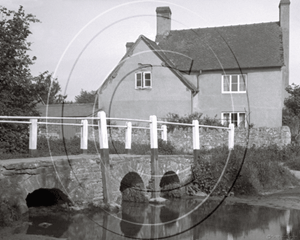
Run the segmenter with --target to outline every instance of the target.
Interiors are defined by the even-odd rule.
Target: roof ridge
[[[267,22],[255,23],[247,24],[231,25],[224,26],[212,27],[204,27],[194,28],[186,29],[174,30],[169,31],[171,32],[175,32],[186,31],[202,29],[212,29],[221,28],[238,27],[251,26],[256,25],[273,24],[277,24],[280,22],[278,21],[274,21],[272,22]]]

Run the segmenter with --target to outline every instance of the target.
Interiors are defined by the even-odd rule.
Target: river
[[[178,199],[169,201],[163,205],[157,205],[126,202],[122,202],[122,210],[117,213],[110,213],[100,210],[87,213],[67,214],[44,214],[33,216],[29,216],[30,225],[27,226],[24,233],[28,234],[52,236],[58,238],[76,240],[82,239],[86,240],[99,239],[103,240],[122,239],[132,238],[133,239],[158,239],[183,240],[206,239],[223,240],[282,239],[300,239],[300,210],[284,210],[259,206],[253,206],[240,203],[230,203],[224,202],[216,209],[220,202],[212,201],[206,202],[200,206],[202,200],[198,199]]]

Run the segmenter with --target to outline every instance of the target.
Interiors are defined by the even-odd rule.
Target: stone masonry
[[[22,213],[27,211],[26,197],[31,193],[41,188],[61,190],[75,206],[86,206],[90,203],[98,203],[103,201],[103,189],[101,173],[101,159],[96,155],[79,155],[77,156],[66,156],[24,159],[13,159],[0,161],[0,202],[4,201],[8,202],[12,205],[18,205]],[[135,172],[139,174],[143,181],[146,195],[147,186],[151,187],[151,166],[150,168],[151,159],[150,155],[119,155],[110,155],[110,168],[107,170],[111,180],[108,187],[112,195],[111,201],[116,201],[121,195],[120,188],[121,182],[127,173],[131,172]],[[189,155],[183,156],[178,155],[174,156],[168,156],[164,155],[159,157],[159,171],[157,175],[160,181],[164,174],[169,171],[172,171],[178,175],[181,185],[188,184],[192,179],[192,174],[191,167],[193,163],[193,156]]]
[[[246,146],[251,147],[255,146],[257,147],[273,145],[277,145],[278,147],[282,147],[291,143],[291,135],[289,127],[285,126],[278,128],[251,128],[248,132],[248,129],[244,128],[236,128],[234,140],[235,140],[235,145]],[[200,147],[203,149],[210,149],[224,145],[228,145],[228,131],[220,129],[214,129],[200,128]],[[187,129],[175,129],[171,132],[168,132],[168,139],[176,149],[183,153],[192,154],[193,152],[192,145],[193,147],[193,142],[192,127]],[[150,139],[149,130],[139,129],[134,129],[132,135],[132,143],[150,144]],[[108,131],[110,140],[125,142],[125,128],[114,128]],[[160,134],[157,135],[160,137]]]
[[[55,188],[60,190],[67,195],[70,201],[75,205],[84,205],[96,201],[100,201],[103,199],[102,192],[102,184],[100,168],[95,159],[96,156],[78,155],[80,156],[58,157],[53,157],[25,159],[18,159],[4,160],[0,161],[0,200],[4,200],[19,206],[22,212],[26,212],[28,209],[26,203],[26,198],[29,193],[41,188],[46,188],[50,189]]]

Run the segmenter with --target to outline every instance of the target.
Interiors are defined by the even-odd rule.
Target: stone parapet
[[[26,198],[29,193],[41,188],[53,189],[58,189],[68,196],[69,200],[75,205],[85,205],[97,201],[102,201],[103,197],[102,192],[102,183],[100,167],[96,162],[97,156],[79,155],[79,156],[35,158],[29,159],[15,159],[0,161],[0,200],[2,200],[14,203],[19,206],[22,212],[27,212]]]

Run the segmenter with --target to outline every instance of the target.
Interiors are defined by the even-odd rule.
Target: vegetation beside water
[[[298,158],[289,158],[289,156],[295,154],[296,148],[289,146],[284,149],[280,149],[275,146],[256,148],[251,148],[247,150],[246,155],[244,160],[245,147],[235,146],[235,148],[232,152],[228,161],[228,164],[221,180],[217,183],[220,176],[225,166],[229,152],[226,146],[202,152],[199,157],[196,165],[193,169],[195,180],[193,187],[195,191],[199,190],[206,193],[211,193],[216,183],[217,186],[211,195],[222,195],[232,192],[236,195],[249,194],[255,194],[267,191],[285,189],[283,188],[299,185],[298,181],[282,163],[283,162],[290,165],[291,162],[295,163]],[[241,165],[242,165],[241,171],[239,172]],[[235,183],[233,187],[231,186]]]
[[[247,150],[245,158],[243,163],[243,158],[245,152],[245,148],[240,146],[236,146],[230,157],[224,176],[213,193],[213,195],[219,195],[226,194],[231,187],[234,181],[237,181],[231,191],[235,194],[253,194],[274,189],[282,189],[288,186],[296,185],[297,181],[285,167],[295,170],[300,170],[300,150],[298,146],[291,144],[281,149],[276,146],[260,147],[254,147]],[[198,160],[198,164],[194,168],[195,183],[191,187],[195,192],[199,190],[206,193],[210,193],[218,180],[225,165],[229,152],[226,146],[217,148],[209,150],[202,150]],[[80,146],[80,138],[76,137],[71,139],[57,139],[51,138],[48,140],[44,137],[39,137],[38,142],[39,142],[37,151],[33,157],[45,157],[50,155],[54,156],[71,155],[77,155],[82,153]],[[164,155],[184,154],[177,151],[171,142],[165,142],[159,139],[158,150],[160,155]],[[126,154],[125,144],[120,141],[109,141],[110,154]],[[147,144],[141,144],[133,143],[130,153],[139,155],[150,154],[150,146]],[[25,158],[32,157],[29,152],[25,152],[12,154],[1,154],[0,159]],[[99,147],[97,142],[89,141],[87,154],[95,154],[99,153]],[[242,162],[243,166],[238,178],[235,180]]]

